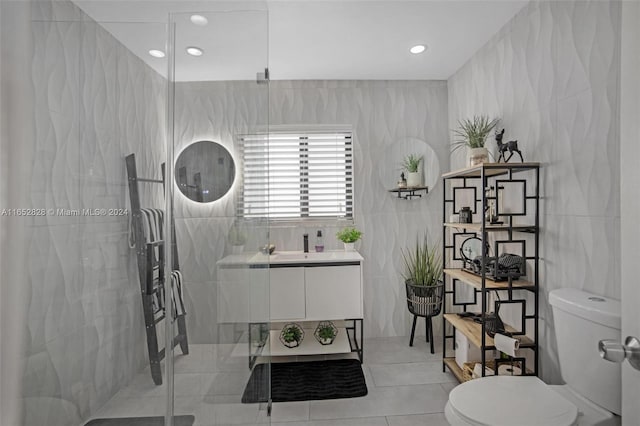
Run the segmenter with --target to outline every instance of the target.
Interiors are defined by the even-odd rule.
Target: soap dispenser
[[[322,232],[323,231],[319,230],[317,232],[315,247],[315,251],[318,252],[323,252],[324,250],[324,246]]]

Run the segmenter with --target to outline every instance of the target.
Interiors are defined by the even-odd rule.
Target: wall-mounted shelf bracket
[[[402,199],[408,200],[417,197],[421,198],[423,196],[419,192],[425,191],[424,192],[426,195],[428,192],[428,186],[420,186],[422,187],[417,187],[397,188],[389,190],[389,192],[397,193],[397,198]]]

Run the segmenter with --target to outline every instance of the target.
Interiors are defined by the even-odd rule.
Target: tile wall
[[[185,145],[202,138],[214,140],[226,146],[237,160],[240,153],[234,137],[261,124],[263,111],[255,110],[261,105],[269,105],[269,125],[285,126],[351,125],[354,133],[355,195],[355,225],[365,233],[358,247],[364,258],[365,335],[370,336],[386,336],[409,335],[411,325],[405,301],[400,249],[414,242],[416,236],[427,232],[435,244],[441,236],[441,185],[438,181],[425,198],[408,201],[395,199],[387,190],[393,188],[400,175],[400,163],[391,159],[408,154],[409,141],[421,141],[431,146],[436,156],[439,170],[448,170],[447,101],[447,83],[442,81],[272,81],[268,95],[253,82],[213,82],[179,83],[176,92],[176,133],[179,137],[176,153]],[[233,193],[219,201],[205,206],[195,204],[181,197],[175,198],[178,215],[177,229],[179,249],[187,254],[182,257],[191,315],[188,319],[192,340],[206,344],[216,338],[215,308],[217,303],[215,262],[230,252],[224,239],[233,220],[235,197]],[[341,249],[341,243],[334,237],[338,226],[334,223],[308,227],[272,224],[269,237],[279,250],[302,250],[302,235],[306,232],[313,238],[317,229],[324,230],[326,250]],[[247,247],[258,247],[260,240],[247,242]],[[420,324],[418,333],[424,335],[424,325]]]
[[[620,155],[619,141],[620,1],[535,1],[530,3],[448,80],[449,127],[454,129],[459,119],[481,114],[500,117],[506,131],[505,140],[517,139],[525,160],[541,162],[541,188],[543,196],[541,207],[541,281],[542,371],[544,380],[560,382],[552,312],[547,302],[549,292],[555,288],[570,287],[620,299]],[[454,155],[451,160],[452,168],[461,167],[463,159]]]
[[[22,329],[21,363],[22,367],[23,424],[41,426],[43,418],[51,425],[75,424],[101,406],[146,364],[146,345],[135,254],[129,247],[128,215],[64,215],[57,210],[96,209],[127,209],[129,205],[124,156],[130,153],[136,153],[139,174],[160,178],[160,164],[165,156],[165,81],[69,1],[39,1],[30,3],[30,11],[13,19],[24,19],[22,26],[28,49],[19,53],[28,63],[28,71],[18,76],[3,72],[3,78],[11,78],[30,89],[23,92],[32,107],[15,116],[10,126],[27,128],[33,137],[12,141],[21,146],[22,154],[11,159],[11,168],[24,176],[11,190],[21,194],[24,204],[4,207],[45,209],[46,216],[26,217],[14,222],[22,229],[25,245],[19,264],[11,265],[22,273],[22,282],[3,282],[3,286],[20,286],[24,305],[22,317],[13,317],[14,326]],[[164,201],[159,187],[143,190],[143,204],[161,207]],[[11,7],[2,10],[11,14]]]

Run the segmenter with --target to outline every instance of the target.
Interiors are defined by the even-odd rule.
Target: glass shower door
[[[268,255],[261,254],[260,249],[269,243],[267,219],[244,218],[242,135],[263,134],[268,130],[269,85],[265,75],[268,59],[267,27],[268,19],[266,10],[173,13],[170,18],[170,72],[168,164],[174,165],[171,171],[173,211],[179,267],[182,272],[189,354],[183,354],[179,347],[174,348],[172,371],[168,370],[168,418],[178,424],[177,415],[193,415],[196,425],[268,424],[269,377],[270,363],[268,354],[269,296]]]

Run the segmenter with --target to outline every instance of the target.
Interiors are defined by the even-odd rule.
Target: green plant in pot
[[[468,147],[468,165],[471,166],[489,161],[489,153],[485,145],[486,140],[488,136],[498,123],[499,119],[490,119],[486,116],[475,116],[470,119],[465,119],[458,121],[458,129],[454,130],[455,139],[452,145],[452,153],[463,147]]]
[[[328,345],[333,343],[338,332],[338,330],[335,326],[331,321],[321,321],[318,325],[315,330],[314,335],[317,341],[323,345]]]
[[[289,323],[284,326],[280,334],[280,341],[287,347],[292,348],[296,347],[300,345],[304,338],[304,332],[302,328],[298,324],[294,323]]]
[[[401,251],[404,263],[404,271],[402,275],[404,279],[406,292],[408,310],[414,315],[410,341],[410,346],[413,345],[417,317],[425,317],[427,336],[427,341],[431,341],[431,352],[434,353],[431,318],[438,315],[441,311],[444,293],[442,256],[436,246],[430,246],[426,234],[421,241],[417,236],[415,246]]]
[[[422,161],[423,157],[415,154],[411,154],[406,156],[403,162],[403,168],[408,172],[407,183],[407,187],[416,187],[421,186],[421,181],[420,164]]]
[[[335,234],[337,238],[344,243],[345,251],[355,251],[355,242],[359,240],[362,236],[362,232],[358,230],[354,227],[347,227],[340,230]]]

